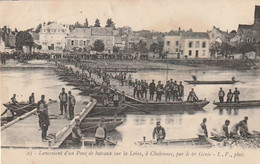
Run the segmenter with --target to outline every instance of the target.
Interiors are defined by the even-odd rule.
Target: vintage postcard
[[[220,0],[216,1],[196,0],[86,0],[53,0],[43,1],[20,0],[16,1],[0,1],[0,57],[1,155],[2,164],[24,163],[28,164],[65,163],[146,163],[239,163],[256,164],[260,163],[260,24],[260,2],[256,0]]]

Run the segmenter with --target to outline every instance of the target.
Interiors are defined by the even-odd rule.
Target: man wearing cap
[[[65,116],[67,113],[67,93],[65,93],[65,88],[62,88],[62,91],[59,96],[60,104],[60,108],[61,114],[59,115],[63,115],[63,108],[65,112]]]
[[[68,98],[69,112],[69,118],[72,119],[74,118],[74,107],[76,102],[75,98],[71,93],[71,91],[69,91],[68,94],[69,95]]]
[[[220,103],[223,103],[224,101],[225,92],[221,89],[223,88],[221,87],[218,93]]]
[[[44,100],[45,96],[43,94],[41,98],[41,99],[38,103],[38,108],[37,108],[39,112],[39,122],[42,132],[42,141],[45,142],[46,140],[46,139],[48,128],[50,124],[48,112],[48,108],[46,102]]]
[[[179,100],[182,101],[184,96],[184,87],[182,83],[182,81],[180,81],[178,86],[178,90]]]
[[[42,100],[38,101],[37,106],[37,113],[39,117],[39,126],[41,130],[42,128],[42,122],[41,115],[44,110],[48,108],[45,100],[45,95],[43,95],[42,94],[41,99]]]
[[[188,96],[187,101],[190,102],[194,102],[198,101],[198,98],[195,92],[194,93],[194,89],[192,88]]]
[[[231,103],[233,98],[233,94],[230,88],[229,91],[227,94],[227,103]]]
[[[239,103],[239,97],[240,93],[237,89],[236,87],[235,90],[233,93],[234,97],[234,101],[235,103]]]
[[[149,90],[150,100],[153,100],[154,96],[154,95],[156,88],[154,81],[153,79],[152,81],[149,85]]]
[[[156,126],[153,131],[153,138],[154,140],[156,136],[157,142],[158,143],[160,143],[158,144],[162,143],[162,142],[165,138],[166,134],[165,129],[160,125],[160,121],[159,120],[156,124]]]
[[[74,148],[78,148],[81,147],[81,140],[83,137],[83,135],[79,126],[80,122],[79,116],[76,116],[75,119],[75,125],[72,130],[72,138],[74,146]]]
[[[102,147],[104,144],[104,140],[106,139],[107,135],[107,131],[105,127],[104,122],[105,122],[103,118],[100,120],[100,122],[95,130],[95,136],[96,144],[98,147]]]
[[[29,98],[29,102],[30,104],[34,104],[35,102],[34,94],[33,92]]]

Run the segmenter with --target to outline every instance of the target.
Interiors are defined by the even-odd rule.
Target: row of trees
[[[224,43],[215,42],[211,45],[210,50],[211,54],[222,54],[222,56],[228,55],[234,53],[242,53],[244,55],[248,52],[255,51],[255,47],[253,43],[249,42],[243,42],[239,43],[234,46],[231,45],[227,43],[223,42]]]

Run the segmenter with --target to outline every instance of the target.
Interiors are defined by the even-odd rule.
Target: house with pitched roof
[[[227,31],[223,31],[218,28],[217,29],[214,25],[213,28],[213,29],[209,31],[208,30],[208,34],[210,39],[210,44],[214,43],[215,41],[219,41],[217,42],[221,41],[221,43],[224,42],[228,41],[226,39],[226,35],[227,37],[228,33]]]
[[[193,58],[209,58],[210,56],[209,50],[210,46],[210,38],[207,32],[186,32],[182,34],[181,43],[182,57]]]
[[[69,26],[60,24],[61,23],[54,22],[48,25],[47,25],[44,23],[42,28],[39,34],[39,43],[42,47],[41,51],[48,53],[62,53],[64,48],[65,48],[65,37],[69,34],[70,30],[69,31]]]
[[[3,39],[4,35],[4,33],[2,29],[0,29],[0,53],[3,52],[5,52],[5,43]]]
[[[85,50],[90,50],[90,47],[92,43],[91,34],[91,29],[89,28],[77,28],[70,32],[71,33],[67,36],[66,37],[66,49],[68,50],[81,49],[87,51]]]
[[[91,41],[92,45],[96,40],[102,40],[105,46],[105,50],[110,51],[108,50],[112,51],[113,50],[114,42],[115,42],[114,39],[114,32],[116,35],[116,31],[113,30],[113,27],[91,27]]]

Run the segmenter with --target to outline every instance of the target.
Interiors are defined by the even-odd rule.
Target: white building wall
[[[183,57],[187,56],[189,58],[208,58],[210,57],[209,48],[210,44],[209,43],[209,39],[199,39],[201,38],[196,39],[192,38],[188,39],[186,38],[182,40],[182,45],[183,55],[182,55]],[[192,44],[191,48],[190,46],[190,41]],[[205,45],[205,47],[203,47],[203,42]]]
[[[5,52],[5,43],[2,38],[1,36],[0,41],[0,52]]]

